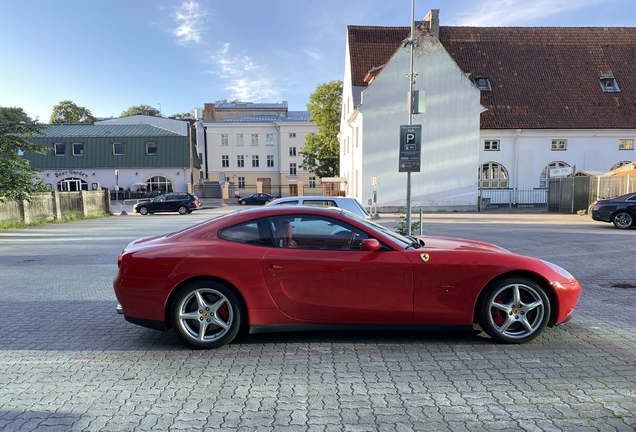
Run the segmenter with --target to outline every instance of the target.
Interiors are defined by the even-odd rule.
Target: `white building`
[[[416,28],[414,57],[415,89],[424,94],[426,111],[415,115],[413,123],[422,125],[421,173],[412,173],[412,204],[428,207],[475,208],[479,194],[507,191],[511,201],[522,203],[523,191],[545,191],[550,170],[556,168],[590,172],[606,172],[615,166],[635,159],[633,141],[636,134],[636,77],[632,72],[635,65],[636,28],[577,28],[439,27],[438,10],[432,10]],[[410,47],[402,42],[410,38],[410,27],[370,27],[348,26],[341,131],[341,175],[349,179],[349,194],[366,203],[373,194],[372,178],[378,178],[378,206],[405,206],[406,174],[398,172],[399,148],[399,126],[408,124],[407,101]]]
[[[205,144],[207,151],[207,180],[211,182],[229,182],[233,190],[243,190],[242,194],[255,191],[257,184],[262,185],[262,191],[276,195],[295,195],[299,193],[299,185],[306,189],[320,187],[320,179],[313,174],[301,168],[303,159],[300,152],[307,134],[318,132],[316,124],[310,120],[309,111],[288,111],[287,103],[218,103],[205,105]]]

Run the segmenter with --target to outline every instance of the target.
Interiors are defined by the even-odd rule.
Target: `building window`
[[[498,163],[494,162],[487,162],[479,167],[478,177],[479,181],[478,187],[483,188],[509,188],[509,177],[506,169]]]
[[[229,166],[229,155],[222,155],[222,167],[224,168],[228,168]]]
[[[259,156],[257,155],[252,155],[252,167],[257,168],[259,167]]]
[[[82,143],[73,143],[72,146],[73,156],[83,156],[84,146],[84,144]]]
[[[157,143],[155,142],[146,142],[146,154],[149,155],[156,156],[157,154]]]
[[[147,185],[147,190],[149,191],[168,192],[172,192],[172,182],[166,178],[162,176],[155,176],[145,181]]]
[[[274,167],[274,155],[267,155],[267,167]]]
[[[484,91],[492,91],[491,83],[490,82],[489,78],[480,76],[476,76],[474,80],[475,85],[479,90]]]
[[[290,147],[289,150],[289,156],[294,157],[297,155],[296,151],[296,147]]]
[[[633,139],[619,139],[619,150],[633,150]]]
[[[113,143],[113,154],[116,155],[124,155],[124,143]]]
[[[266,137],[266,145],[271,146],[275,145],[274,144],[274,135],[272,134],[267,134]]]
[[[598,78],[602,89],[605,92],[620,92],[617,82],[613,76],[603,76]]]
[[[242,155],[237,155],[237,167],[241,168],[244,167],[244,156]]]
[[[296,133],[289,133],[289,138],[296,138]]]
[[[239,177],[237,178],[238,184],[238,188],[245,188],[245,177]]]
[[[499,140],[488,140],[484,141],[484,150],[487,151],[499,151],[499,144],[500,144]]]
[[[259,138],[258,134],[251,134],[251,145],[255,146],[259,145]]]
[[[243,134],[237,134],[236,137],[236,145],[239,146],[243,146],[244,144],[244,139]]]
[[[551,170],[555,169],[570,168],[570,165],[564,162],[557,161],[559,162],[553,162],[546,166],[542,171],[540,175],[540,181],[539,188],[547,188],[548,184],[548,180],[550,171]]]
[[[553,139],[551,145],[551,150],[554,151],[563,151],[567,150],[567,140],[563,139]]]
[[[631,163],[631,161],[620,161],[613,165],[610,170],[612,171],[621,167],[627,165]]]
[[[289,172],[290,175],[295,176],[297,173],[297,167],[296,163],[290,163],[290,167]]]
[[[54,152],[55,156],[65,156],[65,147],[66,147],[65,143],[54,143]]]
[[[309,187],[312,188],[316,188],[316,177],[309,177]]]

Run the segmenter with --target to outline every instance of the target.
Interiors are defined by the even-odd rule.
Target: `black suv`
[[[164,195],[160,195],[149,201],[145,201],[135,204],[133,208],[135,212],[145,215],[150,213],[161,212],[177,212],[183,215],[190,213],[194,210],[199,210],[202,206],[197,196],[186,193],[171,193]]]

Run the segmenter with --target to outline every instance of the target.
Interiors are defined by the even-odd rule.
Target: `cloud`
[[[207,12],[201,8],[200,4],[191,0],[182,2],[176,9],[174,12],[174,18],[177,25],[173,32],[180,44],[185,45],[191,42],[200,43],[202,42],[202,33],[205,29],[204,25],[206,21]]]
[[[321,58],[319,54],[315,52],[307,50],[304,50],[304,52],[310,59],[315,60],[320,60],[320,58]]]
[[[223,89],[231,93],[226,98],[254,102],[263,100],[274,101],[280,100],[280,89],[272,81],[267,72],[266,68],[250,57],[246,55],[231,53],[231,44],[227,43],[211,57],[219,66],[219,71],[212,71],[209,73],[217,75],[225,82]]]
[[[567,13],[567,12],[596,5],[604,8],[608,0],[535,0],[531,2],[524,0],[491,0],[487,5],[480,9],[472,8],[470,11],[460,15],[459,22],[453,25],[470,26],[497,26],[518,25],[524,22],[534,22],[538,19],[545,18],[558,14]]]

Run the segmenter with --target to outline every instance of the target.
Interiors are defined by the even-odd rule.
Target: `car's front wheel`
[[[142,215],[147,215],[149,213],[147,208],[145,207],[140,207],[139,209],[139,213]]]
[[[506,343],[523,343],[531,340],[538,336],[546,326],[550,318],[551,308],[550,302],[543,288],[532,280],[524,278],[509,278],[486,288],[477,306],[478,321],[482,329],[496,341]]]
[[[188,211],[187,207],[182,205],[183,206],[179,206],[178,210],[179,214],[184,215],[185,215],[189,212]]]
[[[172,304],[171,316],[173,325],[178,336],[187,343],[197,348],[210,349],[220,347],[227,344],[233,340],[239,331],[244,315],[241,304],[238,297],[233,290],[220,283],[211,281],[198,281],[185,286],[175,298]]]
[[[240,203],[241,205],[245,205],[248,203],[244,200],[241,200]]]
[[[623,229],[627,229],[631,228],[634,224],[634,218],[629,212],[621,211],[614,215],[613,222],[616,228]]]

